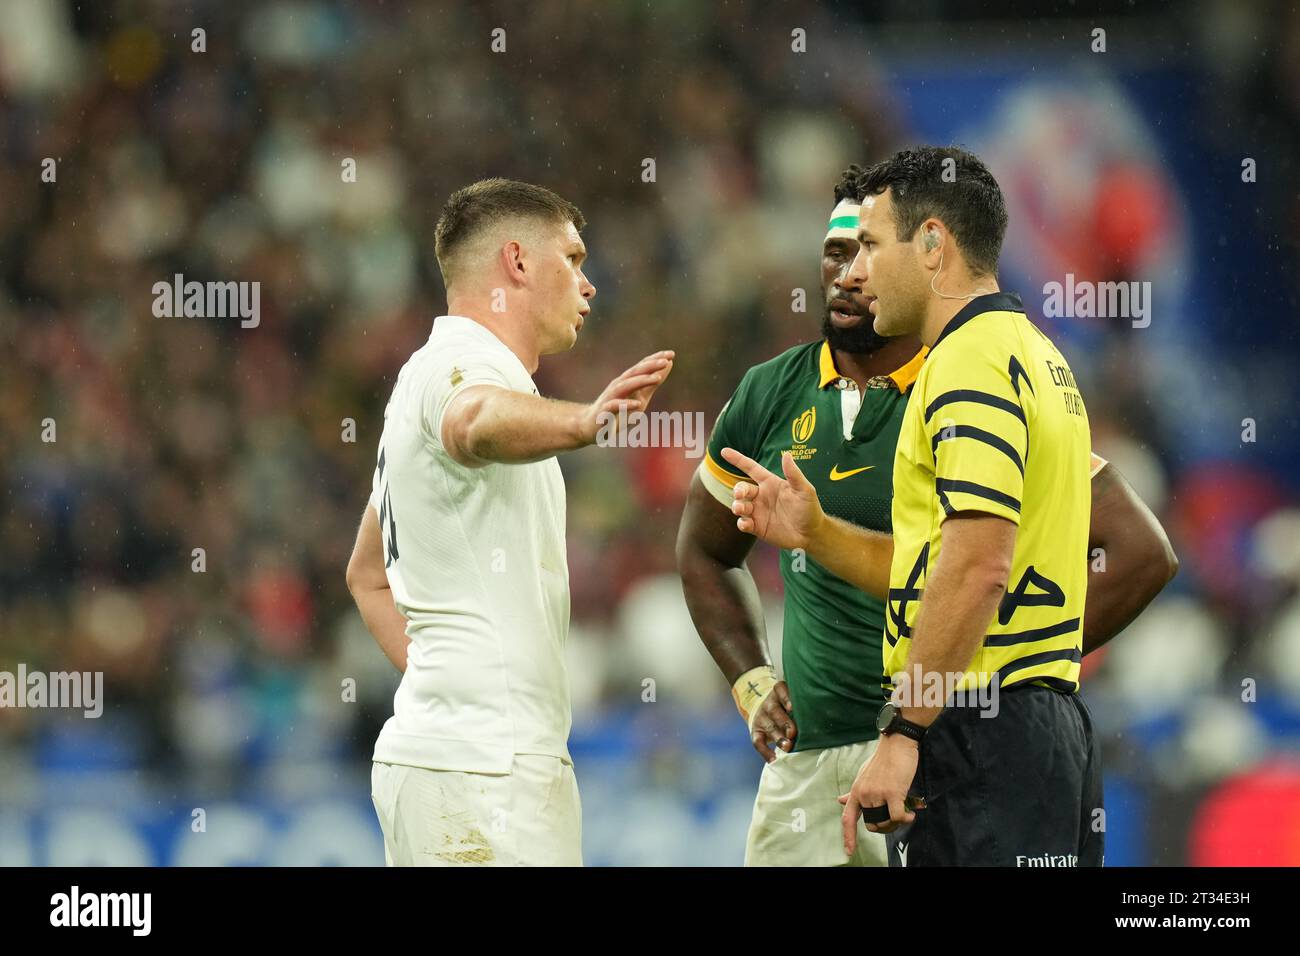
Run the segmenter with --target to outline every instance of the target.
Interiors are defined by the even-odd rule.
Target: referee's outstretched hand
[[[788,452],[782,453],[782,468],[786,479],[777,476],[752,459],[731,448],[723,448],[721,453],[726,460],[749,477],[750,481],[737,483],[733,490],[732,513],[738,516],[737,527],[743,532],[752,534],[782,549],[807,549],[825,517],[815,489],[803,474]]]

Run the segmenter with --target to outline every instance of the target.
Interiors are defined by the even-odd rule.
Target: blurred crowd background
[[[0,863],[382,863],[382,847],[368,797],[369,754],[398,680],[355,614],[342,573],[370,485],[384,405],[397,371],[446,304],[432,251],[436,213],[452,189],[492,174],[544,183],[584,209],[596,308],[574,352],[545,360],[536,380],[547,395],[586,400],[643,353],[674,347],[679,361],[657,407],[715,416],[747,367],[819,332],[819,249],[839,172],[914,142],[959,142],[986,157],[1007,193],[1012,218],[1001,278],[1070,357],[1089,405],[1096,451],[1116,463],[1165,523],[1183,564],[1178,578],[1134,626],[1086,663],[1085,691],[1105,737],[1109,864],[1300,864],[1300,438],[1296,407],[1300,128],[1300,12],[1290,3],[1110,3],[1088,18],[1068,3],[973,5],[939,1],[860,5],[660,2],[217,2],[0,0],[0,669],[103,671],[105,715],[0,708]],[[739,864],[761,762],[689,621],[675,573],[672,542],[695,459],[673,449],[589,449],[567,457],[576,756],[589,864]],[[1043,285],[1075,279],[1151,282],[1151,322],[1043,316]],[[261,282],[260,321],[155,317],[153,285],[184,279]],[[760,545],[751,563],[765,594],[774,654],[779,652],[781,588],[775,553]],[[807,312],[791,309],[796,288],[807,290]]]

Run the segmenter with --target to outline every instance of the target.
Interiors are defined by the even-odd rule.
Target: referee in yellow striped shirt
[[[783,461],[788,482],[766,472],[736,486],[733,507],[741,531],[806,539],[810,556],[868,590],[887,592],[884,663],[893,694],[876,721],[883,739],[842,801],[846,851],[852,852],[860,812],[872,830],[889,833],[890,865],[1101,866],[1103,849],[1101,767],[1090,716],[1078,693],[1090,504],[1090,439],[1087,412],[1067,360],[1027,318],[1018,297],[998,289],[997,263],[1008,219],[1000,187],[979,158],[956,148],[921,147],[900,152],[867,172],[859,222],[859,252],[845,282],[873,302],[874,329],[883,336],[917,335],[930,350],[908,400],[894,464],[893,539],[825,516],[797,466]]]

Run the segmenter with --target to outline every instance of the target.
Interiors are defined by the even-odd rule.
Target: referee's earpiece
[[[990,290],[979,286],[974,292],[964,295],[952,295],[941,292],[936,286],[937,280],[943,268],[944,253],[941,249],[938,265],[930,283],[931,292],[943,299],[968,300],[981,295],[989,294]],[[925,232],[924,243],[926,251],[931,251],[939,245],[940,239],[936,229],[929,229]]]

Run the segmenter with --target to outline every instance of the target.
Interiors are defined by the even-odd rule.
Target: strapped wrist
[[[743,719],[752,732],[753,718],[778,681],[774,669],[771,665],[765,664],[751,669],[740,676],[732,686],[732,696]]]

